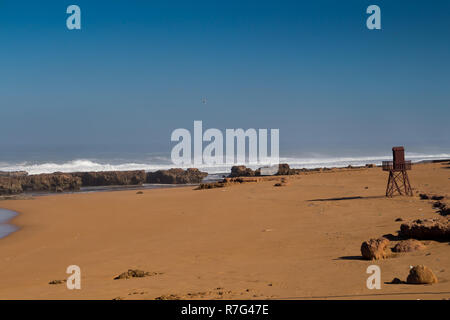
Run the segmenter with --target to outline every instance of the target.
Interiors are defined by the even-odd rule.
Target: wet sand
[[[14,212],[9,210],[1,209],[0,207],[0,239],[4,237],[5,237],[18,229],[16,226],[8,224],[8,221],[12,219],[13,217],[17,215],[18,214]]]
[[[360,248],[362,241],[388,234],[396,234],[401,223],[397,218],[405,220],[437,217],[431,201],[419,199],[418,192],[450,196],[450,171],[444,163],[414,165],[409,174],[415,197],[383,198],[388,175],[379,168],[342,170],[305,174],[289,178],[288,186],[274,187],[274,181],[238,184],[230,187],[196,191],[192,186],[182,188],[143,190],[141,195],[135,190],[42,196],[29,200],[0,200],[0,207],[21,213],[9,221],[21,229],[0,240],[0,299],[153,299],[157,298],[232,299],[433,299],[450,298],[450,247],[448,242],[426,241],[427,249],[380,261],[361,260]],[[424,264],[435,272],[440,283],[431,285],[384,284],[396,277],[406,280],[410,265]],[[65,283],[50,285],[49,281],[67,279],[66,268],[75,264],[81,268],[81,290],[67,290]],[[381,267],[382,290],[369,290],[366,286],[366,268],[373,263]],[[129,269],[138,269],[150,272],[148,277],[116,280],[112,278]]]

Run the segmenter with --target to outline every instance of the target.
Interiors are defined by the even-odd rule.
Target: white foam
[[[16,163],[0,163],[0,171],[25,171],[31,174],[49,173],[58,172],[67,172],[108,171],[116,171],[139,170],[153,171],[177,167],[165,158],[155,159],[155,163],[131,162],[127,162],[114,164],[110,163],[102,163],[86,159],[79,159],[61,163],[50,162],[44,163],[30,163],[26,162]],[[287,163],[293,168],[308,168],[333,167],[360,166],[371,163],[379,165],[383,160],[391,160],[393,156],[384,156],[348,157],[316,157],[306,158],[284,157],[280,157],[280,163]],[[450,158],[450,154],[443,153],[430,155],[413,153],[406,153],[406,158],[415,162],[426,160],[446,159]],[[195,167],[211,174],[229,172],[232,165],[203,165]],[[246,166],[254,169],[261,167],[261,164],[254,163],[252,164],[246,164]],[[182,168],[188,168],[192,166],[186,166]]]

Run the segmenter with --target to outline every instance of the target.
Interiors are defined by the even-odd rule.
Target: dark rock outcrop
[[[17,178],[12,178],[4,176],[0,176],[0,195],[10,195],[19,194],[23,192],[21,180]]]
[[[304,169],[306,168],[300,169],[293,169],[287,164],[279,164],[278,167],[278,171],[276,175],[297,175],[305,172],[316,171],[322,171],[327,168]]]
[[[146,178],[147,183],[173,184],[196,184],[201,182],[208,174],[199,170],[195,168],[189,168],[185,170],[178,168],[174,168],[167,170],[160,170],[153,172],[148,172]]]
[[[450,215],[450,207],[444,206],[446,207],[444,207],[440,209],[439,210],[439,214],[443,216],[447,216]]]
[[[222,188],[227,186],[227,183],[222,181],[218,181],[220,182],[208,183],[201,183],[195,190],[211,189],[218,188]]]
[[[435,201],[432,205],[433,208],[438,209],[442,209],[446,207],[446,204],[442,202],[438,201],[436,203]]]
[[[450,220],[443,218],[441,219],[420,219],[412,221],[413,222],[403,223],[400,228],[399,236],[405,238],[411,238],[421,240],[436,240],[440,241],[444,240],[450,240]]]
[[[22,186],[23,191],[41,191],[54,192],[75,191],[79,190],[81,186],[81,179],[78,177],[70,175],[72,174],[60,173],[53,173],[51,174],[45,174],[31,175],[24,177],[20,179]]]
[[[436,201],[432,206],[435,209],[437,209],[439,214],[443,216],[446,216],[450,214],[450,207],[448,207],[446,203],[440,201]]]
[[[288,175],[292,174],[292,170],[290,168],[288,164],[279,164],[278,169],[277,175]]]
[[[72,173],[60,173],[29,175],[25,172],[4,174],[0,175],[0,195],[11,195],[18,194],[29,191],[36,192],[53,192],[76,191],[81,187],[98,186],[107,186],[116,185],[120,186],[127,185],[141,185],[146,182],[151,183],[178,184],[196,184],[201,182],[208,174],[193,168],[185,170],[181,169],[160,170],[155,172],[147,173],[143,170],[129,171],[80,172]]]
[[[15,178],[27,176],[29,174],[25,171],[11,171],[13,172],[0,171],[0,177],[15,177]]]
[[[231,169],[231,173],[228,177],[232,178],[235,177],[244,177],[261,176],[264,168],[260,168],[254,171],[246,166],[241,165],[239,166],[233,166]],[[278,165],[278,169],[276,172],[276,167],[273,171],[273,175],[295,175],[304,172],[308,171],[308,169],[291,169],[288,164],[284,163]],[[272,175],[272,173],[266,173],[262,175]],[[265,170],[270,172],[272,170]]]
[[[71,174],[57,173],[51,174],[30,175],[15,177],[0,177],[0,195],[5,195],[18,194],[27,191],[33,191],[38,192],[42,191],[47,192],[52,192],[75,191],[80,189],[81,185],[81,179],[77,177],[73,177]]]
[[[229,176],[230,178],[237,177],[248,177],[255,176],[255,171],[242,165],[238,165],[240,166],[233,166],[231,169],[231,173]]]
[[[144,170],[137,170],[135,171],[114,171],[92,172],[82,172],[72,173],[72,176],[80,178],[82,182],[82,186],[100,186],[123,185],[142,185],[146,180],[146,174]]]

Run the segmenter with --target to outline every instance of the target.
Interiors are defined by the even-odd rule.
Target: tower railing
[[[386,161],[382,161],[382,170],[385,171],[400,171],[411,170],[411,160],[407,160],[400,162]]]

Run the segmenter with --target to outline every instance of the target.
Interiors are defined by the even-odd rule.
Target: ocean
[[[35,174],[59,172],[112,171],[140,170],[153,171],[178,167],[171,162],[169,155],[158,154],[154,155],[149,154],[144,156],[140,155],[133,156],[128,154],[126,157],[120,157],[114,156],[109,158],[104,156],[98,157],[93,156],[70,159],[60,159],[42,156],[38,159],[26,160],[0,160],[0,171],[25,171],[31,174]],[[305,168],[310,169],[314,168],[331,167],[362,166],[369,163],[379,165],[383,161],[392,159],[391,153],[384,155],[350,156],[326,156],[320,155],[280,157],[280,163],[285,163],[289,164],[291,168]],[[425,161],[440,159],[450,159],[450,153],[439,153],[433,154],[411,153],[406,152],[406,159],[410,160],[414,163]],[[232,165],[196,165],[195,167],[212,175],[217,175],[229,173]],[[254,163],[246,165],[252,169],[256,169],[262,165]]]

